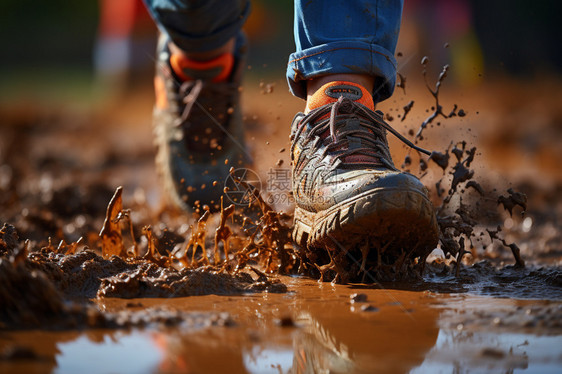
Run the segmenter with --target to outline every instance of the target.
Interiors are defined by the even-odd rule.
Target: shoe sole
[[[342,202],[324,211],[318,212],[311,212],[298,207],[295,208],[293,238],[298,245],[313,250],[317,248],[336,248],[348,250],[361,243],[379,243],[380,246],[389,245],[386,249],[405,251],[416,256],[427,256],[437,245],[439,231],[436,217],[433,206],[424,193],[409,189],[398,189],[382,188],[377,190],[371,190]]]

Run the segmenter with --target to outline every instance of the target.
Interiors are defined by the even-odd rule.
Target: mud
[[[211,295],[184,299],[138,299],[135,306],[129,306],[121,299],[96,299],[97,305],[107,313],[119,313],[126,310],[150,309],[157,305],[195,315],[194,310],[213,310],[219,315],[226,311],[235,323],[206,329],[202,322],[193,326],[139,330],[92,330],[85,332],[7,332],[0,336],[0,346],[6,357],[0,364],[0,368],[9,372],[28,367],[50,371],[55,367],[65,373],[77,360],[84,366],[94,365],[101,370],[124,370],[172,372],[186,370],[243,373],[341,371],[355,373],[365,373],[381,370],[388,372],[429,372],[434,365],[445,364],[448,369],[454,366],[466,371],[476,370],[496,372],[499,365],[507,370],[526,368],[533,372],[545,367],[551,370],[560,364],[559,351],[554,343],[561,330],[556,321],[561,302],[514,300],[456,294],[369,288],[362,285],[332,286],[309,279],[281,277],[293,292],[286,294],[256,294],[231,298]],[[14,351],[36,358],[22,360],[7,357]],[[103,353],[105,361],[95,362],[80,351],[96,357]]]
[[[447,75],[449,69],[449,65],[445,65],[439,75],[435,84],[435,88],[431,89],[427,80],[427,74],[426,67],[429,61],[428,57],[426,56],[422,59],[421,64],[424,66],[423,75],[425,82],[427,88],[435,100],[435,104],[432,107],[433,113],[423,121],[418,130],[415,136],[415,141],[423,140],[423,136],[422,134],[426,127],[430,124],[439,116],[440,116],[446,119],[453,116],[457,106],[455,105],[453,111],[448,115],[444,114],[442,105],[440,105],[439,100],[439,94],[441,86],[443,82]]]
[[[342,252],[349,255],[332,258],[329,252],[325,254],[294,248],[290,242],[290,216],[276,212],[253,186],[247,186],[256,215],[230,205],[225,207],[222,202],[216,230],[207,227],[211,214],[202,207],[196,211],[188,229],[175,230],[165,227],[154,230],[144,207],[135,207],[144,214],[123,207],[123,189],[118,187],[105,210],[105,218],[99,236],[94,234],[93,224],[100,221],[101,199],[90,195],[107,196],[107,187],[83,188],[66,185],[58,187],[47,181],[46,188],[40,199],[47,204],[41,207],[34,203],[33,196],[22,196],[21,201],[29,200],[30,208],[24,208],[22,216],[15,215],[17,225],[26,237],[31,238],[31,257],[65,294],[74,297],[112,296],[117,297],[161,297],[167,295],[187,296],[204,293],[178,281],[206,282],[214,277],[225,286],[214,285],[209,287],[215,293],[241,292],[252,289],[252,279],[238,273],[250,266],[259,266],[266,273],[298,273],[340,282],[358,281],[368,282],[422,279],[428,253],[418,254],[405,249],[400,253],[384,254],[384,243],[364,243]],[[445,256],[455,258],[457,274],[465,254],[477,251],[476,242],[484,231],[475,232],[473,228],[489,216],[498,216],[494,206],[471,206],[473,199],[469,187],[489,199],[495,199],[510,212],[516,206],[526,207],[526,196],[509,188],[507,196],[493,197],[495,192],[487,191],[474,178],[475,171],[470,168],[477,150],[463,142],[451,143],[444,153],[434,151],[429,158],[443,170],[444,177],[435,183],[436,195],[442,200],[436,205],[441,232],[440,246]],[[440,115],[445,119],[454,117],[457,105],[448,116],[443,114],[439,100],[439,91],[449,68],[445,66],[433,90],[425,83],[435,102],[433,117]],[[524,265],[517,243],[508,243],[497,231],[486,230],[491,240],[496,240],[511,250],[519,267]],[[420,173],[427,173],[429,163],[419,156]],[[260,289],[283,291],[281,286],[266,283]],[[433,119],[425,119],[415,138],[421,141],[421,132]],[[48,240],[35,239],[42,230],[49,233]],[[404,108],[403,120],[413,106],[412,99]],[[68,281],[65,277],[67,267],[75,279]],[[455,157],[457,163],[449,165],[449,152]],[[408,154],[404,167],[412,165]],[[348,258],[364,260],[351,262]],[[23,193],[16,188],[15,195]],[[424,57],[423,66],[429,62]]]
[[[194,324],[196,317],[185,313],[158,308],[154,308],[128,313],[103,313],[96,307],[88,303],[67,302],[68,293],[86,298],[100,282],[100,274],[87,269],[82,269],[87,276],[76,274],[76,266],[84,265],[85,259],[95,264],[96,255],[91,252],[81,252],[82,256],[76,255],[66,256],[65,261],[54,264],[47,260],[42,262],[35,256],[31,259],[17,255],[9,259],[5,257],[0,258],[0,282],[2,286],[0,293],[0,303],[2,307],[0,314],[0,330],[40,328],[57,330],[64,329],[97,328],[123,328],[134,326]],[[227,315],[212,316],[204,316],[215,325],[223,325],[231,323]],[[17,353],[4,353],[11,359],[26,358]],[[98,270],[103,268],[99,265]]]
[[[521,132],[514,117],[492,135],[484,136],[487,125],[481,99],[453,104],[442,91],[446,68],[433,88],[408,77],[408,96],[380,108],[401,118],[396,128],[415,137],[413,125],[423,123],[415,140],[435,152],[428,158],[410,152],[404,167],[420,177],[429,189],[441,226],[440,249],[426,259],[423,255],[401,262],[389,257],[383,265],[373,261],[361,271],[362,248],[351,249],[358,262],[331,267],[329,256],[307,253],[290,242],[290,206],[281,208],[267,203],[266,192],[252,189],[251,208],[223,201],[221,213],[213,214],[200,207],[189,216],[158,205],[150,131],[141,133],[139,122],[149,129],[151,97],[135,103],[122,113],[98,114],[61,111],[2,109],[0,148],[0,223],[11,223],[0,228],[0,331],[0,372],[66,370],[78,361],[85,366],[88,359],[75,352],[111,348],[97,357],[115,358],[107,371],[118,371],[119,362],[128,361],[122,372],[140,362],[145,366],[135,371],[181,371],[190,366],[196,371],[265,372],[309,371],[370,372],[374,370],[405,372],[471,371],[503,372],[560,368],[562,277],[561,265],[562,179],[557,180],[556,168],[544,169],[538,161],[534,178],[497,177],[489,165],[515,158],[525,146],[504,144],[509,134]],[[255,88],[258,101],[251,102],[248,117],[263,120],[249,129],[255,144],[270,144],[254,168],[262,172],[287,156],[286,125],[302,103],[294,104],[272,83]],[[538,141],[551,151],[538,160],[557,160],[557,153],[547,140]],[[143,106],[149,109],[128,125],[122,121]],[[502,98],[511,109],[506,91],[491,89],[490,98]],[[559,123],[559,113],[549,118],[547,130]],[[500,152],[485,140],[501,138]],[[466,127],[483,136],[482,141],[473,141]],[[517,163],[499,171],[525,171]],[[399,146],[391,146],[396,158],[404,155]],[[519,115],[522,127],[533,116]],[[556,130],[544,131],[545,137],[555,139]],[[380,248],[380,243],[365,243],[369,250]],[[317,283],[321,279],[346,284]],[[131,347],[144,346],[143,355]],[[106,362],[90,362],[101,369]]]
[[[414,104],[414,102],[412,99],[410,102],[403,107],[403,111],[404,111],[402,116],[401,121],[404,121],[406,118],[408,114],[411,110]]]

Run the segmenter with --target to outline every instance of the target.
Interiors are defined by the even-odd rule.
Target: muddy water
[[[183,311],[201,322],[185,326],[174,327],[154,326],[142,329],[57,332],[33,331],[0,333],[1,372],[97,372],[148,373],[153,372],[220,373],[307,373],[318,372],[349,373],[504,372],[524,371],[534,373],[557,372],[562,366],[562,300],[535,300],[496,298],[458,293],[447,294],[428,291],[405,291],[389,288],[369,288],[359,285],[334,285],[303,278],[281,277],[290,290],[285,294],[255,294],[243,296],[199,296],[171,299],[99,299],[95,301],[101,310],[111,312],[157,307]],[[209,313],[228,314],[231,322],[224,326],[208,326]]]
[[[420,167],[422,180],[431,188],[439,178],[443,179],[434,195],[446,194],[450,183],[468,191],[463,205],[480,212],[491,206],[495,214],[479,222],[472,247],[466,241],[467,260],[457,277],[454,266],[429,265],[422,281],[404,284],[386,284],[384,289],[366,286],[319,284],[314,279],[278,277],[289,291],[278,294],[263,292],[225,296],[208,295],[162,299],[117,299],[102,295],[76,307],[67,302],[79,288],[82,298],[95,297],[100,281],[78,282],[76,276],[54,280],[61,294],[55,309],[77,320],[71,328],[69,318],[56,319],[66,331],[49,331],[57,326],[47,322],[38,330],[0,330],[0,373],[21,372],[189,372],[273,372],[391,372],[403,373],[496,372],[554,373],[562,371],[562,244],[560,232],[562,205],[559,141],[559,103],[543,104],[540,136],[528,133],[534,115],[519,97],[510,104],[504,88],[490,92],[488,109],[480,96],[484,90],[462,100],[470,115],[461,119],[459,115],[443,120],[454,105],[445,96],[440,104],[423,88],[404,125],[392,124],[405,133],[426,122],[422,145],[445,152],[450,169],[456,160],[467,167],[444,173],[436,159]],[[50,247],[45,256],[62,244],[61,254],[50,256],[49,264],[64,260],[62,252],[74,251],[86,261],[77,262],[76,271],[91,270],[97,265],[125,266],[122,261],[88,257],[84,245],[103,255],[99,235],[106,207],[117,185],[124,184],[124,203],[130,210],[139,247],[147,251],[152,241],[141,236],[143,225],[153,225],[158,248],[173,249],[177,242],[164,240],[165,227],[185,241],[190,237],[189,222],[166,211],[156,213],[158,190],[154,176],[149,120],[152,96],[141,105],[135,103],[119,117],[86,119],[86,114],[51,116],[16,113],[13,119],[3,117],[0,141],[0,223],[14,223],[20,235],[20,250],[28,238],[32,250]],[[287,141],[287,125],[303,103],[290,107],[291,98],[277,96],[280,91],[248,101],[250,112],[260,115],[249,134],[260,154],[254,167],[265,182],[279,156],[288,163]],[[496,210],[496,198],[482,197],[461,180],[474,169],[485,191],[505,195],[509,185],[529,195],[529,207],[515,206],[512,213]],[[490,236],[503,221],[501,236],[510,244],[517,242],[527,265],[524,269],[506,265],[515,263],[507,247]],[[411,98],[397,95],[383,111],[401,113]],[[174,281],[172,269],[151,273],[137,280]],[[470,167],[472,146],[456,142],[479,135],[476,161]],[[549,102],[550,93],[557,89],[535,90],[537,103]],[[122,279],[105,273],[104,284],[113,287]],[[395,161],[403,158],[406,152],[396,145],[391,147]],[[537,159],[522,152],[539,143]],[[460,202],[451,210],[461,218],[467,215]],[[79,319],[85,315],[96,317],[91,329]],[[436,117],[444,123],[426,121],[443,105],[445,109]],[[503,171],[487,166],[510,163]],[[81,237],[85,240],[77,249],[72,246]],[[29,309],[39,317],[43,308]],[[84,284],[92,286],[90,293],[81,288]],[[145,107],[147,112],[130,115]],[[26,295],[24,287],[13,288]],[[422,111],[433,105],[432,113]],[[417,159],[413,154],[412,173]]]

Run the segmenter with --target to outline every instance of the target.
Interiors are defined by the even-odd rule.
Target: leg
[[[338,6],[327,7],[323,2],[297,0],[295,7],[295,35],[297,51],[290,56],[287,73],[288,80],[292,94],[307,100],[306,112],[297,114],[292,125],[293,195],[296,201],[294,238],[297,243],[307,248],[312,258],[322,258],[323,249],[327,249],[330,259],[335,259],[333,251],[347,254],[341,258],[351,264],[357,263],[357,270],[389,264],[400,263],[406,254],[421,258],[422,263],[437,243],[438,229],[434,211],[424,185],[411,174],[400,172],[393,164],[386,137],[387,130],[418,152],[429,153],[414,145],[384,122],[380,113],[373,112],[375,103],[387,98],[393,93],[397,65],[393,56],[397,41],[402,7],[402,1],[334,1]],[[385,253],[377,259],[376,253]],[[353,278],[360,274],[349,274]]]
[[[318,79],[324,79],[323,84],[331,79],[326,75],[342,74],[362,76],[361,82],[372,80],[373,88],[369,90],[373,95],[375,102],[379,102],[389,97],[392,93],[395,85],[396,65],[394,54],[398,38],[403,4],[402,0],[337,0],[327,7],[325,2],[313,1],[295,0],[295,23],[294,27],[296,50],[289,58],[287,77],[291,91],[296,97],[306,98],[308,92],[323,85],[314,81]]]
[[[162,32],[167,34],[174,44],[183,51],[190,52],[206,52],[221,48],[238,35],[250,11],[250,4],[248,0],[144,0],[147,7],[153,18]]]
[[[156,141],[158,146],[157,163],[168,201],[184,209],[203,207],[218,208],[225,178],[229,176],[229,167],[236,167],[248,159],[244,144],[241,112],[239,106],[239,89],[244,65],[245,41],[241,28],[249,12],[249,0],[144,0],[161,31],[157,54],[157,70],[155,79],[156,99],[154,118]]]

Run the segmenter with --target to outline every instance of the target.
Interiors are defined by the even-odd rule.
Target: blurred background
[[[8,101],[28,95],[74,93],[70,96],[87,92],[93,85],[98,84],[110,90],[126,89],[131,86],[149,83],[152,70],[156,29],[140,0],[108,0],[72,2],[57,0],[42,2],[27,0],[3,0],[0,4],[0,32],[4,45],[0,52],[0,66],[1,98]],[[479,74],[486,72],[486,79],[492,79],[499,74],[521,79],[531,79],[539,75],[559,74],[562,68],[562,54],[559,21],[562,6],[559,2],[513,0],[507,5],[504,1],[464,0],[406,0],[405,5],[402,33],[398,50],[408,59],[428,54],[433,63],[429,66],[438,71],[445,62],[453,66],[454,83],[473,84]],[[288,55],[292,50],[292,1],[255,0],[252,14],[245,28],[252,42],[249,64],[256,68],[259,74],[282,74]]]

